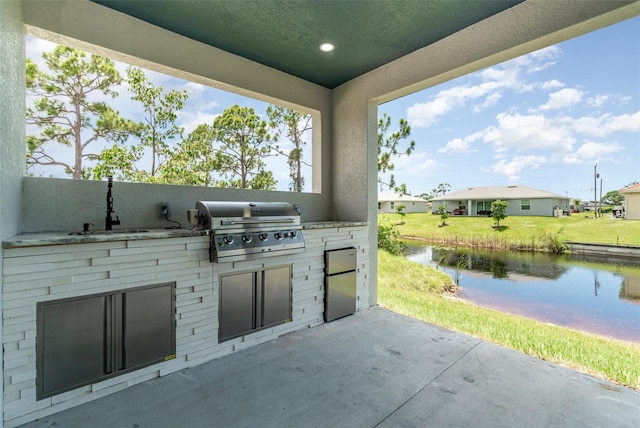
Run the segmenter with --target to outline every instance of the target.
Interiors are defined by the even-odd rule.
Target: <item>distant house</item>
[[[560,215],[564,212],[570,212],[570,198],[545,191],[520,185],[474,187],[450,193],[431,199],[433,204],[432,210],[436,212],[439,205],[444,205],[447,211],[454,214],[459,213],[466,215],[489,215],[491,210],[491,202],[498,200],[508,201],[509,205],[506,211],[507,216],[549,216]]]
[[[640,219],[640,184],[636,184],[623,188],[618,192],[625,197],[625,218],[630,219]]]
[[[401,194],[394,192],[380,192],[378,195],[378,213],[395,213],[398,206],[402,205],[406,208],[402,211],[405,213],[427,212],[428,202],[424,199],[405,194]]]

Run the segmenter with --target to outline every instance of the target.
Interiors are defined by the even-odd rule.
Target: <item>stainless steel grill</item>
[[[290,204],[283,202],[234,202],[212,201],[196,201],[198,227],[211,230],[210,262],[226,262],[248,260],[264,257],[297,253],[304,251],[305,246],[299,212]]]

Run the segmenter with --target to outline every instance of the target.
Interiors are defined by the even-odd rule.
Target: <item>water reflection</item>
[[[559,255],[523,252],[493,252],[464,250],[454,251],[409,243],[407,256],[410,260],[445,270],[459,284],[461,297],[483,306],[585,331],[640,343],[640,267],[638,261],[634,259],[591,256]]]
[[[620,293],[620,298],[635,301],[636,304],[640,304],[640,275],[621,274],[622,279],[622,283]]]
[[[520,275],[531,276],[539,278],[545,278],[556,279],[566,272],[567,267],[559,264],[553,255],[530,253],[484,252],[465,250],[450,250],[442,248],[427,247],[423,250],[431,253],[431,261],[442,266],[491,273],[493,278],[516,278]],[[412,245],[410,252],[415,251]]]

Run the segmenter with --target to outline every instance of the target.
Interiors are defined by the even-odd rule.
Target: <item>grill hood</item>
[[[227,229],[232,228],[261,227],[262,224],[283,224],[300,225],[300,214],[291,204],[284,202],[235,202],[213,201],[199,201],[195,204],[198,211],[198,226],[205,229]]]
[[[197,201],[196,206],[198,213],[198,227],[211,230],[210,260],[214,262],[237,261],[303,252],[305,248],[300,217],[300,213],[291,204],[284,202],[235,202],[213,201]]]

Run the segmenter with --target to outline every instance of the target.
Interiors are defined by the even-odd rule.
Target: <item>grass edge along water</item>
[[[378,250],[378,302],[382,306],[399,313],[472,336],[499,345],[581,372],[605,379],[640,391],[640,344],[616,340],[553,325],[480,307],[451,297],[453,282],[450,276],[436,269],[411,262],[403,256],[395,256],[383,250]]]
[[[383,225],[388,224],[394,225],[402,238],[414,239],[442,245],[510,250],[545,251],[552,251],[563,243],[568,241],[618,245],[640,246],[640,220],[617,219],[609,217],[592,218],[588,216],[578,214],[562,217],[512,216],[505,218],[501,223],[502,228],[493,228],[494,222],[491,217],[463,216],[451,216],[446,219],[447,226],[441,226],[440,216],[427,213],[409,213],[402,217],[397,214],[379,214],[378,223]]]

